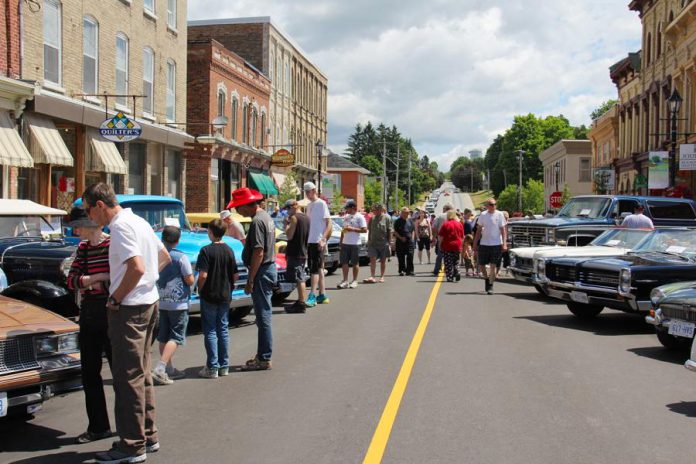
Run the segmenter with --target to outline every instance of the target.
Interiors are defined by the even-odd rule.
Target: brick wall
[[[185,202],[187,212],[208,212],[209,208],[210,185],[210,171],[211,167],[210,154],[199,150],[189,150],[185,152],[186,178],[187,187],[186,190]]]
[[[0,9],[0,75],[12,78],[20,78],[20,32],[19,9],[19,0],[4,0]]]
[[[258,69],[264,72],[267,72],[263,51],[264,35],[264,24],[241,24],[197,26],[188,27],[188,34],[189,40],[206,39],[212,38],[223,44],[226,48],[235,52]]]

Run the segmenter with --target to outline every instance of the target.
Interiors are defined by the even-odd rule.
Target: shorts
[[[287,265],[286,270],[286,281],[291,282],[301,283],[307,281],[306,268],[306,259],[297,257],[288,257],[286,254],[286,261]]]
[[[339,260],[341,265],[347,264],[351,266],[355,266],[359,264],[359,245],[350,245],[342,244],[340,250],[340,256]]]
[[[308,243],[308,264],[310,275],[319,274],[320,270],[324,268],[324,251],[322,247],[320,247],[318,243]]]
[[[185,345],[185,338],[189,316],[188,310],[165,310],[159,309],[159,326],[157,336],[157,340],[161,343],[166,343],[169,341],[173,341],[178,345]]]
[[[488,246],[483,245],[479,245],[478,249],[477,260],[478,264],[482,266],[488,264],[492,265],[496,267],[500,267],[501,260],[502,256],[502,245]]]
[[[368,246],[368,256],[371,258],[375,258],[379,260],[384,260],[388,259],[391,255],[391,251],[389,245],[380,246],[376,247]]]
[[[426,238],[422,238],[418,239],[418,250],[422,251],[424,249],[429,251],[431,246],[431,239],[428,237],[424,237]]]

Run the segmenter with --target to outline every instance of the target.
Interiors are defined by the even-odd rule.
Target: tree
[[[518,186],[513,184],[509,184],[497,197],[497,204],[499,209],[504,211],[513,212],[517,210],[518,204]]]
[[[329,205],[330,212],[335,215],[340,213],[341,210],[345,204],[346,200],[340,192],[334,192],[334,194]]]
[[[381,203],[382,199],[382,183],[378,181],[369,181],[365,183],[364,189],[365,201],[365,207],[367,211],[373,205],[377,203]]]
[[[297,194],[298,188],[296,184],[296,177],[295,172],[291,171],[287,173],[284,181],[280,187],[278,197],[279,203],[282,207],[288,199],[297,199]]]
[[[605,101],[597,108],[591,112],[590,116],[591,120],[595,120],[611,109],[614,105],[618,103],[618,100],[614,99],[610,99]]]
[[[368,156],[363,157],[361,162],[361,166],[370,171],[374,175],[382,176],[382,167],[383,169],[382,161],[375,156],[371,155],[366,155]]]
[[[523,190],[523,212],[531,211],[536,214],[545,212],[545,194],[543,182],[531,179],[530,178]]]

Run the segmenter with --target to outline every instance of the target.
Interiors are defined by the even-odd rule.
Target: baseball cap
[[[220,212],[220,219],[223,220],[230,216],[231,214],[229,210],[224,210]]]
[[[283,209],[288,209],[296,205],[297,205],[297,201],[293,199],[290,199],[286,201],[283,207]]]
[[[306,182],[303,187],[304,192],[305,191],[309,191],[317,189],[316,185],[312,182]]]
[[[356,201],[352,200],[348,200],[345,204],[345,208],[357,208],[357,204]]]

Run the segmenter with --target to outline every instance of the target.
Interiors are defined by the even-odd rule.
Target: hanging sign
[[[285,167],[289,167],[294,166],[295,162],[295,155],[291,153],[285,149],[280,149],[272,155],[271,162],[272,166]]]
[[[615,189],[615,172],[613,168],[597,168],[594,173],[595,181],[596,185],[599,190],[608,191]]]
[[[142,132],[142,128],[140,124],[134,120],[126,116],[122,112],[118,112],[116,115],[106,120],[100,125],[99,132],[106,139],[115,142],[127,142],[139,138]]]
[[[696,170],[696,144],[682,144],[679,148],[679,170]]]
[[[666,151],[657,151],[653,152],[649,152],[648,187],[650,189],[666,189],[669,185],[669,153]]]

